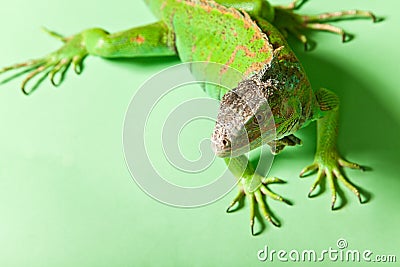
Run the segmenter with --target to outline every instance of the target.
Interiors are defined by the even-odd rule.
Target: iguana
[[[228,211],[243,197],[247,194],[250,204],[250,219],[251,233],[254,234],[254,220],[255,204],[257,203],[264,217],[274,225],[280,225],[267,210],[263,195],[288,203],[285,199],[269,190],[267,185],[283,181],[273,177],[266,178],[255,172],[254,168],[242,151],[242,141],[235,132],[239,125],[245,125],[251,150],[267,141],[275,148],[274,153],[278,153],[286,146],[298,145],[302,141],[293,135],[297,130],[308,125],[311,121],[317,121],[317,147],[314,162],[300,172],[300,177],[312,171],[317,171],[317,180],[313,183],[309,195],[321,183],[321,179],[326,176],[330,184],[332,195],[331,206],[334,210],[336,198],[335,179],[339,180],[361,200],[359,190],[342,175],[341,167],[347,167],[357,169],[363,169],[360,165],[347,161],[341,157],[336,148],[338,128],[339,99],[334,93],[324,88],[313,91],[303,68],[285,39],[288,34],[292,34],[308,48],[308,41],[303,31],[311,29],[333,32],[341,35],[344,42],[348,36],[344,30],[326,23],[332,20],[339,20],[349,18],[370,18],[376,22],[376,18],[371,12],[355,10],[311,15],[301,15],[295,12],[305,1],[297,0],[286,6],[274,6],[266,0],[145,0],[159,21],[151,24],[112,34],[100,28],[91,28],[69,37],[47,30],[50,34],[65,43],[61,48],[45,57],[3,68],[0,73],[21,68],[26,68],[25,72],[31,71],[22,82],[22,91],[28,95],[27,83],[38,74],[43,73],[49,76],[51,82],[56,86],[60,84],[68,67],[72,64],[76,73],[80,74],[85,56],[92,55],[107,58],[164,56],[178,55],[183,62],[201,61],[216,62],[236,69],[243,73],[245,78],[233,89],[227,92],[218,87],[208,88],[207,93],[212,97],[220,100],[220,108],[212,138],[213,148],[217,156],[224,158],[230,170],[239,180],[239,193],[229,206]],[[272,112],[276,135],[272,141],[271,136],[263,134],[266,126],[272,119],[262,114],[261,110],[251,110],[247,104],[252,101],[256,101],[259,94],[267,100]],[[56,75],[61,75],[59,81],[55,80]]]

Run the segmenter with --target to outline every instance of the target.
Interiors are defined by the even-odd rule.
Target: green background
[[[0,135],[0,267],[69,266],[278,266],[287,264],[274,261],[261,263],[257,259],[257,251],[268,245],[270,249],[310,249],[321,250],[336,246],[338,238],[346,238],[350,249],[370,249],[376,254],[393,254],[400,258],[399,204],[400,98],[399,78],[400,72],[399,36],[400,31],[399,2],[395,0],[385,1],[361,0],[312,0],[301,11],[310,13],[356,8],[371,10],[387,19],[376,24],[363,20],[336,23],[356,35],[356,39],[343,45],[337,35],[317,33],[311,37],[319,43],[314,51],[305,53],[299,43],[291,42],[315,87],[327,87],[338,93],[342,101],[340,143],[340,149],[347,158],[372,167],[369,172],[345,171],[353,182],[363,188],[364,196],[371,198],[368,203],[360,205],[352,193],[342,186],[345,206],[337,211],[330,211],[329,187],[318,197],[311,199],[305,197],[314,178],[298,179],[300,169],[312,161],[315,147],[315,124],[298,133],[305,143],[302,147],[288,149],[276,158],[270,173],[289,181],[287,185],[276,185],[271,188],[293,201],[294,207],[268,200],[271,208],[283,223],[279,230],[267,223],[262,234],[251,238],[248,223],[248,206],[232,214],[226,214],[224,210],[237,191],[210,205],[195,209],[181,209],[163,205],[144,194],[131,178],[124,161],[122,146],[122,128],[125,112],[132,96],[139,86],[153,74],[178,62],[175,58],[166,59],[108,60],[90,57],[86,61],[84,73],[78,77],[70,71],[62,87],[53,88],[47,80],[31,97],[24,96],[19,89],[20,79],[1,86],[0,107],[1,130]],[[57,48],[59,43],[40,32],[40,27],[45,26],[68,35],[89,27],[100,26],[112,32],[151,22],[155,20],[142,1],[133,0],[95,1],[44,1],[15,0],[2,3],[0,10],[0,65],[6,65],[44,54]],[[324,261],[325,266],[352,265],[344,263]],[[308,267],[311,263],[297,263]]]

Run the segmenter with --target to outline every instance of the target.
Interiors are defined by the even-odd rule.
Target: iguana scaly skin
[[[27,68],[31,71],[21,85],[24,94],[30,94],[26,84],[39,73],[47,73],[54,86],[60,84],[68,67],[72,64],[77,73],[81,73],[83,61],[87,55],[101,56],[106,58],[178,55],[183,62],[199,61],[216,62],[236,69],[243,73],[245,78],[232,90],[228,92],[217,87],[207,87],[206,91],[212,97],[221,100],[220,109],[212,138],[213,148],[217,156],[224,157],[229,168],[239,180],[239,193],[229,207],[228,211],[244,194],[248,196],[250,203],[250,216],[251,232],[253,233],[255,203],[257,202],[265,218],[275,225],[280,225],[269,213],[263,198],[263,194],[280,201],[290,203],[268,189],[267,184],[282,182],[279,178],[265,178],[258,174],[243,153],[244,141],[236,132],[239,125],[245,125],[251,150],[268,141],[274,148],[274,153],[278,153],[286,146],[294,146],[302,142],[292,134],[316,119],[318,131],[317,150],[313,164],[302,170],[301,175],[317,169],[317,179],[311,188],[310,195],[325,174],[330,184],[332,193],[332,210],[335,206],[336,194],[334,180],[338,179],[360,198],[359,191],[342,175],[341,167],[361,169],[359,165],[342,159],[336,149],[338,122],[339,101],[335,94],[326,89],[313,91],[303,68],[285,40],[285,36],[289,33],[294,35],[307,47],[308,41],[302,30],[308,29],[330,31],[341,35],[344,42],[347,35],[343,30],[325,23],[330,20],[349,18],[371,18],[375,21],[375,16],[371,12],[353,10],[309,16],[296,14],[294,11],[306,1],[297,0],[287,6],[273,6],[266,0],[220,0],[216,1],[194,0],[146,0],[147,4],[160,21],[155,23],[112,34],[102,29],[93,28],[69,37],[64,37],[57,33],[45,30],[65,43],[61,48],[45,57],[1,69],[0,73],[20,68]],[[267,99],[272,113],[272,118],[262,113],[263,108],[260,104],[257,111],[251,110],[247,103],[257,101],[259,97]],[[268,133],[271,120],[276,131],[276,136]],[[225,69],[222,67],[220,75],[224,75]]]

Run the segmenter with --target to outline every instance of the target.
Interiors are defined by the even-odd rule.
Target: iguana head
[[[220,103],[220,107],[217,120],[211,140],[213,149],[215,154],[220,157],[235,157],[247,152],[259,146],[264,143],[269,142],[275,139],[275,125],[273,116],[270,110],[266,96],[270,93],[268,90],[260,90],[260,88],[266,89],[267,85],[256,79],[251,78],[240,82],[238,86],[224,95]]]
[[[247,152],[259,146],[278,139],[290,134],[298,129],[311,115],[310,111],[305,110],[303,106],[308,106],[312,96],[311,88],[302,68],[295,57],[278,56],[279,51],[264,69],[239,83],[237,87],[233,89],[224,95],[220,103],[220,107],[217,120],[211,140],[213,149],[216,155],[220,157],[235,157]]]

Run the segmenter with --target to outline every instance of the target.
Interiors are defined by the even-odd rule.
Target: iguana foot
[[[255,206],[256,202],[265,219],[267,220],[275,226],[278,227],[280,226],[280,222],[270,213],[266,203],[263,196],[267,196],[275,200],[283,202],[291,206],[291,202],[285,199],[279,195],[271,191],[268,187],[269,184],[278,183],[285,183],[284,181],[276,177],[264,178],[259,181],[260,177],[255,173],[256,178],[250,179],[242,178],[238,185],[239,189],[239,192],[227,209],[227,213],[231,212],[231,208],[237,203],[246,195],[248,197],[250,205],[250,221],[251,233],[253,236],[255,235],[254,230]],[[255,184],[259,185],[253,189]]]
[[[6,67],[0,69],[0,74],[13,70],[21,69],[22,71],[4,81],[8,81],[25,73],[30,72],[23,81],[21,87],[23,93],[27,95],[34,91],[41,82],[48,76],[53,85],[57,86],[62,82],[63,78],[71,63],[74,65],[74,69],[77,74],[80,74],[82,70],[82,63],[84,59],[88,54],[83,40],[83,35],[81,34],[69,37],[64,37],[57,33],[44,29],[48,33],[52,36],[64,42],[64,45],[58,50],[42,58],[31,60]],[[31,90],[27,90],[26,86],[29,81],[43,72],[43,76],[38,80]],[[60,74],[57,82],[56,79],[57,74]]]
[[[271,141],[269,144],[271,149],[271,153],[275,155],[279,154],[286,146],[291,146],[302,145],[302,143],[301,139],[298,138],[292,134],[289,135],[284,137],[278,140]]]
[[[286,37],[289,33],[295,36],[298,40],[304,44],[305,50],[308,50],[309,46],[309,42],[307,37],[303,32],[307,30],[328,31],[337,34],[341,36],[343,43],[353,38],[352,35],[347,33],[341,28],[326,23],[328,22],[356,18],[369,18],[376,22],[378,21],[377,17],[372,12],[359,10],[350,10],[335,12],[325,13],[314,15],[303,15],[295,13],[294,10],[298,9],[307,1],[303,0],[294,0],[291,4],[284,6],[275,6],[275,19],[273,23]]]
[[[347,161],[343,159],[335,153],[331,154],[322,156],[317,156],[314,163],[304,168],[300,173],[300,177],[304,177],[311,172],[317,171],[317,178],[311,187],[309,192],[308,197],[312,197],[312,194],[316,188],[321,182],[323,177],[326,176],[329,182],[332,196],[331,209],[334,210],[337,197],[336,191],[336,187],[334,179],[338,179],[340,181],[349,189],[355,194],[361,204],[362,202],[361,196],[359,191],[343,174],[341,170],[344,167],[355,169],[364,170],[366,169],[358,164]]]

